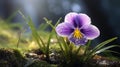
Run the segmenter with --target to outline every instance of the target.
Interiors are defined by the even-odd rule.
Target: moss
[[[26,61],[19,51],[14,49],[9,49],[1,48],[0,51],[0,67],[23,67],[24,66]]]
[[[9,41],[8,37],[4,35],[0,34],[0,42],[3,43],[8,43]]]
[[[25,65],[26,61],[26,60],[20,52],[19,50],[14,49],[13,52],[14,50],[14,54],[16,58],[21,66]]]

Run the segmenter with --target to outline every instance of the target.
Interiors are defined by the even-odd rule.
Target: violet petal
[[[85,45],[86,44],[88,40],[84,37],[80,39],[78,39],[72,36],[74,35],[72,34],[67,38],[76,45]]]
[[[74,12],[69,12],[71,13],[68,13],[65,17],[64,21],[72,24],[72,26],[73,24],[75,28],[76,23],[73,21],[76,19],[74,19],[78,14]]]
[[[85,14],[81,13],[80,12],[78,16],[80,20],[80,23],[81,27],[88,25],[92,24],[91,23],[91,20],[89,16]]]
[[[74,12],[72,12],[68,13],[65,17],[65,20],[63,21],[71,23],[73,25],[75,26],[73,27],[79,27],[79,28],[85,25],[89,25],[91,23],[91,19],[89,18],[90,17],[85,14],[81,13],[78,14]]]
[[[99,30],[96,26],[92,25],[88,25],[90,26],[86,26],[81,29],[81,32],[85,35],[87,39],[93,39],[97,38],[100,34],[100,32]]]
[[[67,37],[75,30],[71,27],[73,27],[70,23],[65,22],[58,24],[58,26],[56,27],[56,31],[59,36]]]

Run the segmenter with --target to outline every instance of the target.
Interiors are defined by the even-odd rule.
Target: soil
[[[39,49],[33,50],[25,54],[25,58],[18,50],[14,49],[9,49],[1,48],[0,51],[0,67],[61,67],[60,65],[60,62],[58,62],[62,59],[60,59],[60,55],[56,53],[52,52],[54,53],[50,53],[50,60],[48,61],[46,61],[46,57],[44,53],[40,50]],[[118,61],[112,60],[102,56],[97,55],[87,64],[82,63],[78,64],[74,64],[75,67],[120,67],[120,61]],[[62,66],[62,67],[66,67],[67,66]],[[71,67],[73,67],[72,65]]]
[[[120,61],[113,60],[109,59],[106,57],[101,56],[97,55],[89,62],[91,63],[87,64],[84,64],[84,63],[76,65],[74,66],[78,67],[89,67],[87,66],[94,67],[120,67]],[[40,60],[45,61],[51,64],[52,62],[52,64],[57,64],[58,66],[59,67],[59,61],[58,63],[59,60],[58,61],[59,56],[57,55],[56,57],[53,52],[52,54],[51,52],[50,56],[52,56],[52,59],[50,59],[51,63],[45,60],[46,57],[45,56],[40,50],[40,52],[37,50],[36,50],[32,51],[32,52],[27,54],[26,57],[30,58],[37,59],[40,61]],[[56,60],[56,58],[57,58],[57,59]],[[53,62],[53,60],[54,60],[54,61]],[[80,66],[80,65],[81,65],[82,66]],[[57,63],[56,63],[56,62],[57,62]]]
[[[9,49],[1,48],[0,51],[0,67],[23,67],[25,65],[26,61],[26,60],[21,54],[18,50],[14,49]]]

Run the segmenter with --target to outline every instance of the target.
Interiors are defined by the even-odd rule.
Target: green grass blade
[[[89,56],[92,55],[97,51],[103,47],[107,44],[115,40],[116,39],[118,38],[116,37],[109,39],[99,44],[94,48],[92,50],[89,54]]]
[[[63,53],[61,54],[65,55],[64,50],[61,43],[61,39],[57,36],[57,34],[55,30],[55,26],[56,27],[58,23],[60,23],[61,18],[59,19],[55,25],[56,26],[52,25],[52,24],[51,20],[49,20],[46,18],[43,19],[47,22],[45,23],[49,24],[51,26],[55,33],[56,39],[57,37],[58,45],[59,45],[61,50]]]
[[[38,34],[34,26],[34,24],[32,23],[32,19],[30,17],[29,20],[24,15],[21,11],[18,11],[20,15],[23,17],[23,18],[29,26],[32,32],[32,34],[38,44],[40,48],[42,47],[39,41],[39,38],[40,38],[41,41],[42,42],[42,44],[44,44],[41,38],[38,36]],[[39,37],[39,38],[38,37]]]
[[[28,25],[29,25],[32,32],[32,34],[38,44],[40,48],[42,47],[39,41],[39,36],[34,26],[34,23],[33,25],[31,18],[29,22],[28,21]],[[42,44],[44,44],[43,41]],[[40,39],[41,39],[41,38],[40,37]]]
[[[52,27],[52,29],[54,29],[56,35],[56,37],[58,40],[59,45],[62,51],[64,52],[62,53],[64,57],[66,57],[67,58],[69,54],[69,47],[68,44],[65,42],[64,38],[62,38],[62,37],[58,38],[57,34],[55,29],[57,25],[60,22],[61,18],[57,22],[54,27],[54,25],[52,25],[51,20],[49,20],[47,18],[44,18],[44,19],[47,22],[47,24],[49,24]],[[62,47],[62,46],[64,46]],[[63,47],[64,47],[64,48]]]
[[[107,50],[103,52],[115,53],[120,55],[120,52],[118,52],[110,50]]]
[[[98,54],[105,51],[106,50],[114,47],[118,47],[118,45],[110,45],[112,46],[105,47],[95,52],[95,54]]]
[[[18,39],[17,43],[17,47],[18,49],[19,45],[21,38],[22,32],[20,32],[22,31],[18,32]]]
[[[55,26],[51,24],[53,23],[50,23],[53,21],[46,19],[48,18],[44,18],[44,19],[48,25],[49,24],[54,30],[56,27],[60,22],[62,18],[58,18],[60,19],[56,22]]]
[[[45,23],[41,23],[39,27],[40,30],[44,31],[48,26],[49,25]]]
[[[49,60],[49,51],[50,41],[52,37],[53,33],[53,30],[52,30],[49,36],[47,43],[46,50],[46,54],[45,52],[46,56],[46,60]]]
[[[60,39],[57,35],[56,31],[55,30],[55,26],[56,27],[58,23],[60,23],[61,18],[59,19],[55,25],[56,26],[52,25],[51,21],[46,18],[43,19],[47,22],[46,23],[50,25],[55,32],[55,36],[56,36],[58,42],[61,50],[64,52],[64,50],[60,41]]]
[[[64,50],[60,41],[59,37],[56,35],[56,36],[58,43],[59,46],[62,52],[64,52]]]
[[[58,34],[55,34],[58,42],[58,44],[60,48],[61,52],[61,57],[62,55],[64,60],[65,59],[67,58],[67,54],[66,54],[65,50],[64,50],[62,45],[63,45],[61,42],[60,38],[56,35]]]
[[[61,37],[61,42],[62,40],[63,46],[64,48],[66,53],[69,54],[69,47],[67,43],[64,38]]]
[[[115,40],[116,39],[118,38],[116,37],[109,39],[99,44],[94,48],[90,51],[89,52],[87,55],[88,56],[84,59],[87,60],[88,60],[92,57],[93,57],[96,52],[102,48],[107,44]]]
[[[28,20],[23,13],[19,10],[18,13],[19,11],[19,13],[26,22],[28,22]]]
[[[96,55],[106,51],[107,50],[114,47],[120,47],[117,45],[110,45],[112,46],[105,47],[97,51],[93,54],[92,54],[86,59],[88,60],[92,58]]]
[[[89,40],[86,45],[84,55],[86,55],[89,50],[90,44],[91,44],[91,40]]]
[[[96,46],[93,50],[98,50],[105,46],[107,44],[117,39],[117,37],[113,37],[115,38],[112,38],[101,43]]]
[[[76,51],[75,55],[79,55],[78,54],[82,46],[80,45]]]
[[[53,29],[55,29],[55,27],[56,26],[52,25],[52,21],[47,19],[48,18],[44,18],[44,19],[48,25],[49,24],[52,28]]]
[[[59,24],[62,18],[59,18],[55,25],[55,27]]]

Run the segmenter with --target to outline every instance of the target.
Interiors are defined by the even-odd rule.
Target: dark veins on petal
[[[69,32],[70,33],[74,32],[74,29],[70,29]]]
[[[79,16],[75,16],[77,17],[74,17],[73,21],[74,23],[74,27],[76,27],[80,28],[82,25],[82,21]]]
[[[69,40],[75,44],[76,45],[82,45],[86,44],[87,40],[85,37],[84,37],[80,39],[78,39],[72,36],[71,37],[70,35]]]
[[[80,31],[84,34],[85,34],[89,33],[89,30],[87,30],[81,29]]]

